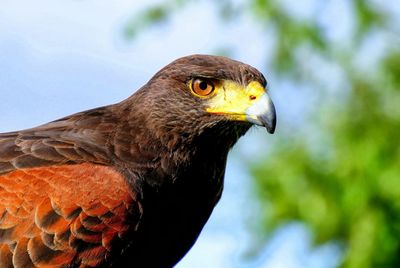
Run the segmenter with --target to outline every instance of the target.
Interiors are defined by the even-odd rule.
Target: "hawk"
[[[145,85],[128,98],[118,103],[74,114],[34,128],[13,132],[0,134],[0,268],[53,267],[172,267],[182,258],[195,242],[221,195],[228,152],[238,139],[253,125],[264,126],[270,133],[274,132],[276,121],[275,108],[266,90],[266,81],[263,75],[253,67],[224,57],[204,55],[193,55],[178,59],[157,72]]]

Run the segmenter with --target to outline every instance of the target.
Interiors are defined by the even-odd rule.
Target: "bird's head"
[[[216,126],[219,132],[222,128],[229,129],[240,129],[239,137],[253,124],[265,127],[270,134],[275,131],[276,119],[275,108],[266,89],[266,81],[263,75],[256,69],[248,65],[225,57],[204,55],[193,55],[178,59],[162,69],[138,92],[138,96],[142,96],[141,102],[147,106],[147,115],[154,126],[160,128],[167,132],[174,131],[184,135],[186,129],[193,133],[199,133]]]

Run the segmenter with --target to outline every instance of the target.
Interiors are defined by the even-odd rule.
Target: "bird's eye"
[[[210,81],[203,79],[197,78],[192,81],[191,88],[194,93],[199,96],[203,96],[202,97],[210,95],[214,90],[214,84]]]

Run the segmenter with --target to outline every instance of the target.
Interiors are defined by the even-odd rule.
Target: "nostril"
[[[253,95],[250,95],[249,98],[251,100],[255,100],[257,97]]]

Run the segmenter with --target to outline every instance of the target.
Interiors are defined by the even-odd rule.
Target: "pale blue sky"
[[[119,101],[125,98],[142,85],[159,69],[174,59],[185,55],[197,53],[211,53],[216,49],[227,46],[233,48],[235,58],[250,64],[265,72],[265,60],[273,52],[273,40],[268,40],[248,17],[243,16],[234,24],[220,25],[216,10],[206,2],[190,5],[164,25],[149,30],[133,42],[126,42],[122,35],[124,25],[132,15],[144,8],[144,4],[126,0],[108,1],[89,0],[83,1],[61,1],[41,0],[36,1],[0,0],[0,96],[2,100],[0,108],[0,133],[35,126],[75,112]],[[309,248],[309,235],[298,225],[292,225],[279,231],[260,258],[249,261],[244,260],[243,254],[249,247],[249,228],[247,223],[258,210],[251,198],[249,187],[250,177],[246,174],[241,157],[253,157],[268,150],[268,141],[275,138],[261,129],[255,129],[242,139],[229,159],[226,177],[226,185],[222,199],[193,249],[177,267],[208,267],[212,268],[227,267],[332,267],[335,263],[335,248],[327,246],[314,251]],[[274,91],[274,81],[269,79],[281,122],[293,120],[306,108],[299,100],[304,92],[294,96],[284,95],[290,92],[290,85],[282,85],[279,92]],[[304,9],[300,15],[307,16],[308,10]],[[146,1],[147,6],[155,1]]]

